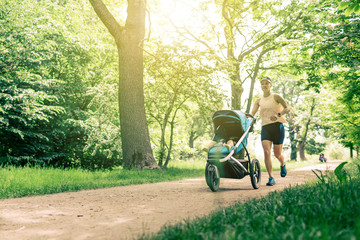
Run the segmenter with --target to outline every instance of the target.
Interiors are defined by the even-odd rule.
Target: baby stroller
[[[248,152],[246,148],[248,135],[254,125],[255,119],[249,114],[244,114],[243,112],[236,110],[221,110],[214,113],[212,120],[214,124],[215,134],[214,139],[222,139],[224,142],[231,138],[234,142],[234,146],[229,150],[221,142],[217,144],[209,150],[207,160],[205,171],[205,176],[206,182],[210,189],[215,192],[218,191],[220,183],[220,178],[230,178],[241,179],[248,175],[250,175],[251,182],[254,189],[258,189],[261,177],[260,162],[256,159],[251,160]]]

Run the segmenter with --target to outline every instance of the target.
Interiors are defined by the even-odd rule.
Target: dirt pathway
[[[232,179],[221,179],[219,192],[213,193],[206,184],[204,178],[197,178],[178,181],[90,190],[20,198],[0,200],[0,239],[4,240],[51,239],[67,240],[72,239],[80,240],[87,239],[133,239],[143,233],[157,232],[165,224],[179,222],[193,217],[206,215],[215,210],[232,204],[236,201],[242,201],[263,196],[272,191],[280,190],[287,186],[299,184],[316,177],[310,169],[320,169],[325,170],[326,166],[332,171],[339,163],[328,163],[307,168],[289,171],[287,178],[282,178],[276,172],[276,185],[272,187],[266,187],[267,174],[263,172],[260,189],[253,190],[248,176],[240,180]]]

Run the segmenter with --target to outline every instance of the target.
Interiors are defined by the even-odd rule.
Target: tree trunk
[[[353,159],[353,145],[350,141],[350,158]]]
[[[314,110],[316,105],[315,104],[315,98],[313,98],[312,104],[310,110],[310,114],[308,120],[305,125],[305,130],[304,134],[299,143],[299,151],[301,161],[306,159],[305,154],[305,147],[307,136],[308,131],[311,120],[313,113]]]
[[[161,168],[162,167],[166,149],[165,136],[165,130],[164,126],[161,126],[161,130],[160,147],[160,153],[158,157],[158,164]]]
[[[194,126],[194,121],[191,126],[189,140],[189,146],[190,148],[194,148],[195,135]]]
[[[143,52],[142,48],[145,32],[145,0],[129,0],[127,12],[128,16],[126,21],[124,35],[119,47],[119,101],[120,119],[122,139],[122,146],[124,161],[124,167],[128,169],[134,167],[142,169],[146,166],[151,168],[158,167],[152,152],[146,117],[144,102],[143,79]]]
[[[176,117],[178,111],[183,104],[186,100],[182,101],[184,102],[181,102],[174,112],[174,113],[171,120],[170,125],[171,129],[170,130],[170,139],[168,151],[166,161],[164,165],[165,168],[167,168],[167,166],[170,160],[171,156],[172,149],[173,143],[174,130]]]
[[[194,136],[195,134],[193,130],[191,130],[189,138],[189,146],[190,148],[194,148]]]
[[[249,95],[247,105],[246,112],[249,113],[250,113],[251,109],[252,100],[253,96],[253,93],[255,81],[257,77],[257,73],[256,71],[253,75],[253,77],[251,79],[251,83]]]
[[[262,61],[262,57],[268,52],[275,49],[276,48],[269,48],[264,50],[259,54],[259,55],[256,62],[253,73],[251,77],[251,84],[250,88],[248,101],[247,104],[246,112],[249,113],[250,113],[251,109],[251,105],[253,96],[254,85],[257,78],[260,67],[260,65]]]
[[[244,90],[242,86],[241,85],[240,79],[234,77],[231,84],[231,93],[232,97],[231,102],[231,109],[234,110],[239,110],[241,107],[241,96]]]
[[[300,158],[301,160],[305,160],[306,159],[305,154],[305,142],[301,141],[299,144],[299,152]]]
[[[123,166],[127,169],[136,168],[141,169],[145,167],[154,168],[159,168],[153,156],[145,113],[143,83],[143,52],[142,48],[145,32],[145,0],[128,0],[127,17],[125,26],[120,26],[119,24],[108,10],[101,0],[89,0],[95,11],[104,24],[115,39],[117,45],[119,57],[119,92],[118,94],[123,158]]]
[[[289,123],[289,134],[291,149],[290,159],[296,161],[297,159],[297,148],[296,144],[297,144],[295,137],[296,133],[295,134],[295,130],[291,125],[291,128]]]
[[[290,146],[291,150],[290,157],[291,160],[297,160],[297,143],[296,136],[298,131],[298,127],[294,125],[294,116],[292,112],[290,112],[288,116],[289,130]]]
[[[167,155],[166,160],[164,166],[164,168],[167,168],[169,161],[170,161],[172,149],[173,143],[174,128],[175,124],[174,119],[172,122],[171,120],[170,127],[171,127],[170,132],[170,141]]]

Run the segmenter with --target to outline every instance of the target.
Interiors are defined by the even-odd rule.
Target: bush
[[[324,151],[326,146],[326,143],[322,143],[318,142],[313,139],[309,139],[311,140],[308,140],[305,146],[305,151],[310,155],[317,155]]]
[[[340,144],[336,142],[330,142],[332,143],[328,144],[327,149],[325,152],[325,157],[328,156],[332,160],[340,160],[347,159],[349,154],[348,153],[347,149],[346,149]]]

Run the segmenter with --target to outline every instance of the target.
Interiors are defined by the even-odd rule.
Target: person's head
[[[270,78],[265,76],[266,77],[262,77],[260,80],[261,85],[261,89],[265,92],[269,92],[272,86],[272,82]]]

